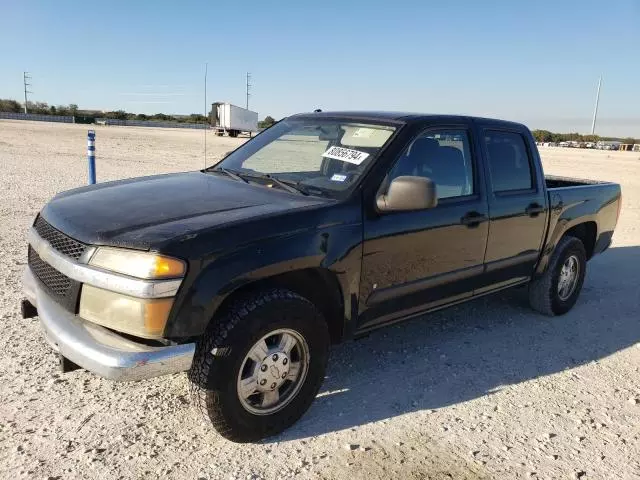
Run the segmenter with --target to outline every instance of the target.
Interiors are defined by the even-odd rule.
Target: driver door
[[[417,211],[387,213],[370,216],[364,220],[364,237],[359,330],[364,330],[413,314],[472,296],[475,287],[481,279],[488,234],[488,207],[484,187],[483,171],[477,161],[471,128],[467,124],[454,127],[427,129],[412,140],[391,169],[385,182],[389,182],[398,176],[409,175],[429,177],[436,185],[438,204],[435,208]]]

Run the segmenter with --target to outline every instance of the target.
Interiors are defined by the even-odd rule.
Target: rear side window
[[[519,133],[496,131],[488,131],[484,134],[491,180],[494,192],[503,192],[532,189],[534,185],[531,164],[524,139]]]

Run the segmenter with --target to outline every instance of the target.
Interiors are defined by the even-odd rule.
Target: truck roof
[[[476,121],[485,125],[504,126],[523,128],[528,128],[520,123],[497,119],[471,116],[461,115],[432,114],[409,112],[377,111],[325,111],[319,112],[302,113],[294,115],[288,118],[341,118],[358,120],[372,120],[407,123],[420,122],[428,120],[447,122],[452,122],[463,120],[467,121],[469,120]]]

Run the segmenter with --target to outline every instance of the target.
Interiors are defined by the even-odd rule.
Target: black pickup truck
[[[323,381],[329,345],[385,325],[514,286],[527,285],[532,308],[546,315],[562,315],[574,306],[581,290],[588,260],[609,247],[621,208],[621,190],[618,184],[545,177],[533,137],[525,126],[510,122],[470,117],[374,112],[323,112],[290,116],[228,154],[222,161],[202,171],[137,178],[83,187],[56,195],[38,214],[28,236],[28,266],[24,275],[23,317],[39,316],[49,344],[58,352],[64,371],[81,367],[113,380],[136,380],[188,370],[195,402],[222,435],[235,441],[251,441],[276,433],[293,424],[310,406]]]

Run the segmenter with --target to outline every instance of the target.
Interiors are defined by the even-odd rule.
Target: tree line
[[[266,116],[264,120],[258,122],[258,127],[261,128],[268,128],[277,122],[274,118],[270,116]]]
[[[207,122],[208,118],[201,114],[179,115],[169,115],[161,113],[150,115],[139,113],[138,114],[122,110],[110,111],[80,110],[76,104],[62,105],[50,105],[45,102],[27,102],[27,108],[29,113],[45,115],[80,116],[87,117],[123,120],[134,120],[167,121],[182,123],[202,124]],[[0,99],[0,112],[24,113],[24,104],[12,99]],[[263,120],[257,123],[260,128],[266,128],[277,122],[273,117],[268,116]]]
[[[594,143],[599,141],[608,140],[620,141],[626,144],[631,144],[640,143],[640,139],[635,139],[631,137],[622,138],[610,137],[603,137],[596,135],[584,135],[577,133],[556,133],[545,130],[533,130],[532,133],[537,142],[550,142],[557,143],[562,142],[575,141],[583,143],[592,142]]]
[[[55,105],[49,105],[45,102],[27,102],[27,108],[29,113],[48,115],[78,115],[78,105],[74,104],[53,106]],[[0,99],[0,112],[20,113],[24,112],[24,104],[10,99]]]
[[[102,118],[124,120],[162,121],[168,121],[182,123],[200,124],[208,122],[208,118],[201,114],[191,114],[187,116],[177,116],[160,113],[151,115],[131,113],[123,110],[118,110],[116,111],[101,112],[97,117]]]
[[[150,115],[139,113],[138,114],[121,110],[101,112],[92,110],[80,110],[76,104],[62,105],[49,105],[45,102],[28,102],[27,106],[29,113],[48,115],[78,116],[124,120],[135,120],[168,121],[197,124],[205,123],[209,120],[203,114],[194,114],[177,116],[160,113]],[[552,142],[556,143],[565,141],[596,142],[603,140],[614,140],[629,144],[640,143],[640,139],[635,139],[630,137],[624,138],[603,137],[596,135],[584,135],[577,133],[556,133],[545,130],[533,130],[532,132],[537,142]],[[15,100],[7,99],[0,99],[0,112],[22,113],[24,111],[23,104]],[[259,128],[268,128],[277,122],[273,117],[267,116],[257,124]]]

